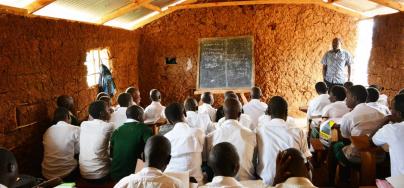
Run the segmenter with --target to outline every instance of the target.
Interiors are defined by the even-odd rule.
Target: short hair
[[[93,102],[92,102],[89,107],[89,114],[95,119],[100,119],[101,112],[106,111],[107,109],[107,105],[105,101],[98,100]]]
[[[197,101],[193,98],[192,97],[188,97],[184,102],[184,106],[186,111],[196,111],[198,109],[198,105]]]
[[[110,95],[104,92],[101,92],[97,94],[96,99],[96,100],[100,100],[101,97],[105,96],[110,97]]]
[[[224,99],[230,98],[234,98],[238,99],[238,97],[235,92],[230,90],[231,91],[226,91],[224,94]]]
[[[396,95],[393,100],[394,100],[394,109],[399,112],[400,112],[402,117],[404,118],[404,94],[398,94],[400,95]]]
[[[348,81],[346,82],[345,82],[343,86],[347,89],[351,88],[354,84],[352,83],[354,82]]]
[[[128,87],[125,92],[128,93],[132,94],[139,91],[139,89],[134,87]]]
[[[318,82],[315,84],[315,88],[317,92],[318,93],[319,93],[323,94],[327,92],[327,85],[323,82]]]
[[[156,89],[152,89],[150,92],[150,99],[153,101],[159,101],[161,98],[161,93]]]
[[[332,92],[332,93],[336,98],[337,101],[344,101],[346,97],[346,91],[344,87],[337,85],[335,85],[331,87],[330,92]]]
[[[404,88],[403,88],[397,93],[400,94],[404,94]]]
[[[15,183],[18,175],[18,166],[17,161],[13,153],[5,148],[0,147],[0,180],[6,180],[10,182],[0,182],[1,184],[5,184],[6,187],[13,187],[14,183]],[[11,182],[11,186],[10,184]]]
[[[150,163],[148,164],[153,166],[154,167],[158,167],[154,165],[162,164],[164,159],[165,160],[170,157],[171,151],[171,144],[169,140],[165,137],[161,135],[155,135],[151,137],[146,141],[146,142],[144,150],[145,159]],[[162,170],[164,169],[159,169]]]
[[[361,103],[365,103],[367,99],[368,93],[365,87],[361,85],[355,85],[348,89],[348,90],[352,96],[354,96],[357,100],[357,101]]]
[[[211,92],[205,92],[201,95],[201,99],[203,103],[211,104],[213,100],[213,96]]]
[[[367,98],[367,102],[377,102],[377,101],[379,98],[380,93],[379,93],[378,89],[377,89],[373,87],[368,87],[370,88],[367,88],[368,95]]]
[[[54,117],[53,119],[54,123],[56,123],[60,121],[64,121],[68,116],[69,118],[69,110],[63,107],[60,107],[56,108],[56,109],[54,113]]]
[[[288,111],[288,106],[287,102],[283,97],[279,96],[275,96],[271,98],[268,103],[268,112],[270,112],[270,115],[277,117],[281,117],[286,115],[287,117]]]
[[[383,87],[380,86],[375,84],[372,84],[368,86],[370,87],[368,88],[372,87],[370,88],[375,88],[376,89],[380,92],[382,89],[383,91]]]
[[[223,107],[224,113],[226,117],[229,116],[233,117],[234,118],[235,116],[239,116],[239,114],[241,111],[242,106],[241,106],[240,102],[236,99],[232,98],[228,98],[226,99],[225,99]]]
[[[118,96],[118,97],[117,101],[120,106],[123,107],[129,107],[132,100],[132,98],[131,94],[127,93],[120,93]]]
[[[131,105],[133,106],[128,107],[126,111],[126,117],[129,119],[134,119],[140,121],[139,117],[143,117],[144,112],[143,108],[140,108],[142,107],[135,105]]]
[[[260,88],[256,86],[255,86],[251,88],[251,98],[256,99],[260,99],[262,95],[262,92]]]
[[[215,176],[228,176],[233,177],[237,174],[239,166],[239,162],[240,158],[239,157],[236,149],[231,143],[227,142],[222,142],[217,144],[212,148],[212,149],[209,154],[208,163],[214,172]]]
[[[103,101],[109,104],[111,102],[111,98],[107,96],[103,96],[98,99],[101,101]]]
[[[69,108],[72,108],[70,100],[72,100],[74,99],[70,96],[66,95],[62,95],[58,97],[56,102],[58,107],[63,107],[69,110],[71,109]]]
[[[165,108],[165,112],[164,112],[167,119],[168,120],[171,122],[180,121],[183,119],[184,108],[183,105],[177,102],[173,102],[175,103],[172,103]]]

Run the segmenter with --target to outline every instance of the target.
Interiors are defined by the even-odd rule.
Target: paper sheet
[[[404,175],[400,175],[398,176],[386,178],[387,181],[395,188],[400,188],[404,187]]]

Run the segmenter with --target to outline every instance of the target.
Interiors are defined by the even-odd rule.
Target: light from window
[[[87,66],[87,83],[89,87],[91,87],[97,85],[100,77],[101,70],[101,66],[102,64],[106,66],[110,69],[110,55],[108,49],[95,49],[87,52],[86,56],[86,60],[84,64]]]
[[[367,20],[362,20],[358,22],[357,39],[357,47],[355,53],[355,58],[354,63],[352,66],[352,81],[354,84],[358,84],[366,86],[368,85],[368,66],[372,45],[373,29],[374,23],[373,19],[365,19]]]

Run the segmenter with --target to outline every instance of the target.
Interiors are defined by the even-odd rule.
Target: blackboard
[[[199,90],[210,89],[219,89],[223,90],[230,89],[250,89],[254,84],[254,66],[253,43],[253,36],[243,36],[241,37],[215,38],[207,38],[199,40],[199,58],[197,86]]]

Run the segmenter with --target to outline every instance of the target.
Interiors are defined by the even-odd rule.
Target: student
[[[257,128],[258,156],[257,172],[263,180],[266,185],[272,185],[274,180],[276,165],[275,160],[274,160],[279,152],[289,148],[293,147],[301,151],[307,159],[312,156],[308,148],[307,140],[305,135],[302,130],[298,128],[290,127],[286,122],[288,114],[288,104],[281,96],[276,96],[272,97],[268,103],[268,113],[271,117],[270,121],[265,122]]]
[[[350,110],[346,105],[345,101],[344,101],[346,97],[346,92],[345,88],[341,86],[335,85],[329,90],[329,99],[331,103],[331,104],[326,105],[323,109],[322,115],[323,121],[325,121],[329,119],[331,119],[339,123],[340,120],[343,116],[344,115],[350,111]]]
[[[107,108],[107,104],[103,101],[96,101],[91,103],[89,107],[89,113],[94,119],[90,121],[86,121],[82,122],[81,126],[80,139],[80,147],[79,164],[81,176],[86,179],[90,182],[96,183],[100,183],[105,182],[108,178],[109,170],[110,166],[109,149],[109,143],[111,135],[114,129],[113,123],[107,123],[110,119],[110,114]]]
[[[71,120],[69,114],[69,110],[65,108],[60,107],[55,110],[54,117],[54,121],[58,123],[48,128],[43,136],[44,154],[42,165],[42,175],[48,180],[59,177],[67,180],[74,181],[79,175],[77,164],[78,163],[74,156],[80,152],[79,145],[80,127],[74,126],[70,124]]]
[[[386,116],[391,114],[389,109],[388,108],[388,107],[383,104],[381,104],[378,102],[379,96],[379,92],[376,88],[370,87],[367,89],[368,94],[366,102],[368,106],[369,106],[377,110],[382,113]]]
[[[375,88],[379,93],[379,97],[377,101],[376,102],[387,107],[389,106],[388,101],[388,96],[384,94],[381,94],[381,91],[382,93],[384,89],[382,88],[384,87],[380,87],[377,85],[369,85],[369,88]]]
[[[204,143],[205,134],[201,129],[197,128],[193,128],[188,125],[185,121],[184,114],[184,109],[182,105],[178,103],[171,103],[165,110],[165,115],[170,123],[175,127],[169,132],[164,135],[170,142],[172,147],[171,154],[171,160],[167,167],[166,172],[190,171],[190,176],[195,178],[199,184],[202,183],[202,179],[203,179],[201,167],[202,161],[202,154]]]
[[[352,83],[354,82],[348,81],[343,84],[345,85],[343,85],[346,90],[350,89],[354,84]]]
[[[165,118],[164,115],[164,111],[165,107],[160,103],[161,101],[161,93],[156,89],[152,89],[150,92],[150,98],[152,102],[150,105],[145,108],[144,114],[145,118],[144,116],[145,123],[154,123],[161,119],[161,118]]]
[[[223,105],[218,108],[217,109],[216,113],[216,117],[214,121],[215,122],[219,122],[220,119],[224,118],[225,115],[224,114]],[[233,92],[235,91],[226,91],[224,94],[224,100],[226,100],[228,98],[237,98],[235,99],[239,100],[237,95]]]
[[[128,87],[125,92],[130,94],[131,95],[133,100],[136,105],[140,106],[141,97],[140,96],[140,92],[138,88],[132,87]]]
[[[76,126],[80,126],[80,123],[78,119],[73,112],[74,112],[74,101],[72,97],[67,95],[62,95],[57,98],[57,107],[61,107],[65,108],[69,110],[69,115],[71,120],[71,124]],[[56,123],[58,122],[53,122]]]
[[[215,145],[210,152],[208,160],[208,164],[213,171],[215,176],[211,182],[206,184],[205,187],[213,187],[211,188],[225,187],[240,188],[244,186],[234,178],[237,174],[239,170],[240,166],[240,160],[235,147],[230,143],[226,142],[222,142]]]
[[[136,105],[134,105],[127,108],[126,113],[127,119],[125,123],[113,132],[111,140],[111,153],[112,157],[111,170],[111,176],[112,180],[117,181],[124,177],[129,175],[135,171],[136,163],[136,159],[141,159],[141,155],[144,149],[145,144],[148,138],[152,136],[152,130],[147,125],[143,124],[143,109]],[[125,93],[125,94],[129,95],[131,101],[132,99],[129,94]]]
[[[198,107],[198,113],[200,114],[204,114],[204,113],[209,115],[211,119],[211,121],[215,121],[216,119],[216,114],[217,110],[214,108],[212,106],[214,102],[214,100],[213,96],[211,92],[204,92],[201,96],[201,100],[203,104]]]
[[[114,111],[114,109],[112,105],[111,98],[107,96],[103,96],[98,99],[105,102],[106,102],[107,106],[107,109],[108,107],[110,113],[112,114]]]
[[[263,102],[260,101],[262,94],[261,89],[258,87],[252,87],[250,92],[251,98],[251,99],[248,103],[243,106],[243,110],[245,114],[249,115],[252,121],[251,125],[253,126],[249,128],[252,130],[255,130],[258,124],[258,120],[261,115],[264,115],[267,108],[267,104]]]
[[[232,143],[236,148],[238,154],[240,158],[240,168],[237,177],[240,180],[250,180],[255,179],[254,173],[253,158],[256,147],[256,137],[254,133],[250,130],[246,128],[239,123],[238,119],[241,113],[241,106],[240,102],[236,99],[232,98],[227,98],[224,103],[223,107],[225,115],[225,121],[214,131],[208,135],[206,139],[207,141],[206,148],[208,153],[217,143],[227,142]]]
[[[212,122],[209,115],[206,113],[200,113],[202,114],[197,113],[198,107],[197,101],[193,98],[191,97],[189,97],[185,100],[184,105],[186,113],[186,121],[189,125],[190,126],[195,128],[199,128],[205,132],[205,133],[210,132],[213,130]]]
[[[12,152],[4,148],[0,148],[0,188],[5,188],[10,187],[10,188],[14,187],[17,181],[18,175],[18,165],[16,160],[15,157]]]
[[[404,175],[404,145],[403,147],[404,139],[404,94],[400,94],[395,96],[392,103],[392,114],[391,119],[393,123],[385,125],[380,129],[376,133],[372,138],[373,143],[378,146],[381,146],[385,144],[389,144],[389,150],[391,162],[391,176],[395,176]]]
[[[330,104],[329,96],[327,93],[327,87],[325,83],[323,82],[319,82],[315,84],[315,88],[318,95],[318,96],[311,100],[308,105],[307,116],[309,120],[312,119],[321,117],[323,109],[326,105]]]
[[[114,123],[115,129],[119,128],[122,125],[126,122],[127,118],[126,114],[127,108],[133,105],[133,103],[134,103],[131,95],[127,93],[120,93],[118,96],[118,97],[117,101],[119,105],[112,114],[111,116],[111,120],[110,121]]]
[[[104,92],[99,92],[96,97],[95,101],[100,100],[101,97],[110,97],[110,95]]]
[[[144,151],[145,161],[144,168],[136,174],[132,174],[122,179],[116,184],[114,188],[132,188],[136,187],[159,188],[185,188],[179,180],[175,178],[166,175],[162,173],[166,168],[170,161],[171,146],[170,141],[163,136],[156,135],[149,138],[146,143]]]
[[[255,129],[252,123],[253,122],[250,116],[244,113],[242,113],[238,116],[240,117],[236,120],[238,120],[240,124],[246,128],[250,129],[251,131],[255,132]],[[225,100],[229,98],[232,98],[237,100],[238,101],[239,101],[241,107],[241,102],[240,102],[238,97],[233,91],[225,93]],[[226,119],[224,116],[223,117],[219,119],[216,125],[217,127],[221,126],[221,125]],[[223,105],[220,110],[223,111],[223,116],[224,114]],[[219,112],[219,109],[218,110]]]
[[[281,152],[277,155],[276,162],[276,173],[274,181],[275,188],[289,188],[296,187],[313,188],[317,187],[311,183],[311,179],[310,175],[309,170],[305,164],[305,158],[302,153],[298,150],[294,148],[290,148]]]

